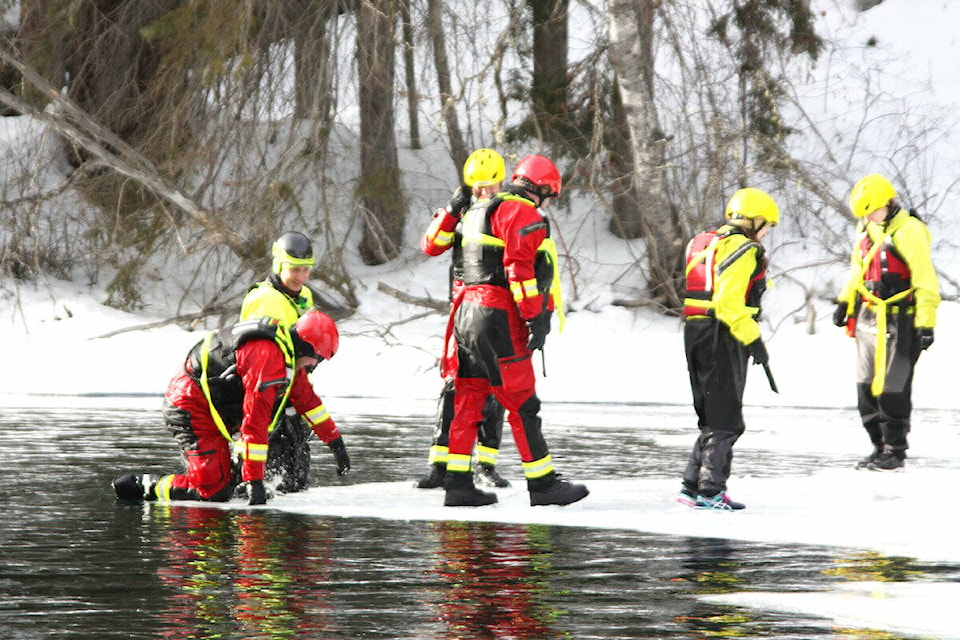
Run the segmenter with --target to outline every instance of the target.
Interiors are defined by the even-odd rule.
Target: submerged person
[[[242,301],[239,321],[266,317],[275,318],[287,329],[294,325],[302,315],[314,307],[314,294],[307,282],[315,260],[312,242],[305,234],[298,232],[286,232],[273,243],[271,273],[266,279],[252,286]],[[311,458],[310,443],[310,432],[293,408],[286,407],[270,436],[270,449],[266,467],[266,480],[275,481],[275,489],[285,493],[299,491],[308,487]]]
[[[451,323],[455,309],[452,303],[463,285],[462,234],[459,227],[461,218],[474,200],[487,201],[501,190],[506,168],[503,157],[494,150],[482,148],[471,153],[464,164],[462,172],[464,184],[457,188],[447,205],[435,211],[431,223],[421,239],[421,248],[427,255],[438,256],[452,249],[450,276]],[[449,446],[450,424],[454,416],[455,379],[457,367],[457,346],[451,331],[447,331],[440,369],[444,382],[439,401],[434,437],[428,454],[429,472],[415,483],[416,488],[428,489],[442,487],[446,475]],[[476,448],[477,464],[474,469],[474,477],[479,484],[499,488],[509,487],[510,483],[499,475],[496,467],[502,436],[504,408],[492,393],[487,399],[483,409]]]
[[[757,320],[760,313],[760,299],[765,289],[766,258],[760,241],[779,220],[778,206],[768,194],[754,187],[737,190],[728,202],[725,212],[726,222],[715,230],[698,234],[688,244],[686,252],[686,290],[683,310],[685,351],[692,394],[700,432],[688,460],[678,501],[690,507],[723,510],[741,510],[745,505],[730,498],[727,491],[734,445],[745,429],[742,406],[749,357],[756,364],[767,364],[768,357]]]
[[[497,503],[497,494],[476,489],[471,471],[471,453],[488,395],[492,392],[509,412],[509,422],[522,463],[531,505],[566,505],[582,499],[590,493],[584,485],[561,480],[555,470],[547,443],[542,433],[532,356],[533,351],[544,347],[555,304],[557,261],[547,222],[538,209],[560,195],[562,180],[555,164],[543,155],[528,155],[516,165],[509,187],[489,201],[476,202],[463,216],[463,287],[454,302],[454,329],[459,361],[455,382],[455,412],[451,427],[444,502],[445,506],[479,506]]]
[[[898,193],[888,179],[879,174],[870,174],[856,183],[850,194],[850,210],[858,220],[858,234],[852,250],[850,278],[837,300],[833,323],[850,328],[857,343],[857,404],[862,423],[873,446],[872,452],[856,466],[879,472],[904,468],[910,428],[912,382],[919,355],[933,344],[937,309],[941,301],[938,278],[931,257],[931,234],[916,212],[902,208],[896,199]]]
[[[163,411],[166,424],[182,449],[186,464],[185,473],[154,476],[140,473],[127,474],[114,480],[113,485],[118,498],[129,500],[182,500],[225,501],[233,497],[237,482],[244,482],[250,505],[264,504],[268,499],[264,478],[269,446],[269,433],[274,428],[287,401],[302,415],[316,435],[331,448],[340,475],[350,468],[349,457],[338,427],[313,389],[306,374],[321,361],[332,358],[339,347],[339,334],[333,319],[319,311],[313,310],[303,315],[289,331],[275,319],[266,318],[244,322],[209,334],[191,349],[179,373],[171,380],[165,396]],[[233,477],[231,447],[241,460],[240,478]]]

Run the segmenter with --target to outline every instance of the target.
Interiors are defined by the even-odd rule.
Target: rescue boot
[[[445,495],[444,506],[482,506],[497,503],[498,499],[495,493],[481,491],[474,486],[472,473],[467,472],[447,473],[444,481]]]
[[[118,498],[122,500],[156,500],[157,496],[155,491],[156,479],[149,474],[127,474],[113,480],[113,487]]]
[[[484,486],[494,488],[508,488],[512,484],[507,480],[498,474],[494,465],[484,463],[480,463],[476,468],[474,472],[475,483]]]
[[[566,505],[576,502],[586,497],[590,493],[585,485],[571,483],[560,479],[556,473],[551,473],[546,476],[539,478],[527,480],[531,506]]]
[[[429,472],[414,483],[415,488],[424,489],[430,489],[442,487],[446,476],[446,466],[443,464],[435,463],[430,466]]]
[[[875,462],[882,452],[882,446],[875,445],[872,452],[857,463],[856,468],[859,469],[867,468],[871,464]]]
[[[901,471],[905,466],[905,452],[893,450],[895,451],[884,451],[878,455],[874,461],[865,466],[867,469],[875,471]]]

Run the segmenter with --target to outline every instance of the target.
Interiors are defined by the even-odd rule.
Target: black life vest
[[[271,340],[279,346],[284,355],[288,370],[288,378],[284,383],[288,389],[295,363],[293,343],[289,333],[274,318],[260,318],[241,322],[212,333],[192,347],[186,356],[185,369],[204,391],[206,398],[228,428],[234,429],[241,424],[243,416],[242,408],[244,396],[242,381],[236,371],[237,358],[236,351],[249,340],[260,339]],[[287,395],[281,392],[278,396],[278,402]]]

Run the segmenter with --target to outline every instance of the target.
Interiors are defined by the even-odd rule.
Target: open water
[[[236,510],[117,502],[110,486],[112,477],[131,470],[162,472],[176,469],[178,450],[162,424],[158,398],[115,409],[119,403],[104,397],[97,408],[37,409],[26,407],[0,409],[0,638],[31,639],[185,638],[343,640],[366,638],[456,640],[518,639],[883,638],[907,638],[865,630],[836,629],[823,619],[706,603],[698,595],[744,591],[819,591],[834,583],[840,549],[651,535],[634,532],[540,525],[404,521],[306,516],[265,509]],[[568,477],[678,477],[686,455],[654,445],[642,432],[617,427],[623,406],[553,407],[554,422],[568,421],[564,428],[550,429],[547,436],[559,467]],[[433,409],[428,403],[411,415],[385,416],[381,404],[366,411],[362,399],[335,413],[351,452],[353,472],[338,479],[327,449],[314,441],[313,486],[413,479],[425,472]],[[629,414],[693,438],[689,407],[634,406]],[[775,461],[738,453],[737,471],[777,473],[777,466],[799,463],[791,456]],[[884,559],[884,572],[938,572],[903,559]],[[512,443],[504,436],[504,474],[519,483]],[[623,450],[644,462],[641,469],[623,467]],[[590,429],[575,428],[592,416],[595,422]]]

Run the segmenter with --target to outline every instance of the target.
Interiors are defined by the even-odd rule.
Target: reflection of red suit
[[[537,576],[537,555],[532,547],[525,527],[485,523],[437,522],[443,556],[438,562],[436,571],[450,587],[449,594],[442,603],[441,619],[448,625],[442,637],[461,639],[471,638],[538,640],[567,637],[566,631],[551,628],[550,622],[557,614],[542,602],[544,576]]]
[[[218,494],[229,488],[231,467],[230,443],[223,435],[211,415],[210,406],[199,384],[185,367],[170,382],[165,396],[169,407],[165,409],[167,419],[182,423],[170,427],[181,432],[176,434],[184,451],[187,473],[171,476],[169,499],[185,498],[220,499]],[[244,343],[236,350],[237,370],[243,389],[243,416],[235,446],[243,460],[242,481],[263,480],[270,428],[288,373],[283,353],[274,341],[263,339],[254,339]],[[294,376],[289,401],[306,420],[323,443],[341,437],[335,423],[314,391],[304,370],[300,370]],[[189,415],[185,417],[173,415],[177,409]]]
[[[162,637],[172,639],[211,637],[256,637],[287,638],[305,634],[311,637],[337,637],[334,612],[329,601],[329,591],[318,586],[330,581],[325,572],[331,556],[330,541],[336,537],[327,527],[305,522],[292,529],[262,512],[239,512],[211,509],[154,507],[154,513],[169,519],[165,525],[171,533],[163,545],[170,559],[158,572],[161,581],[176,592],[169,605]]]

